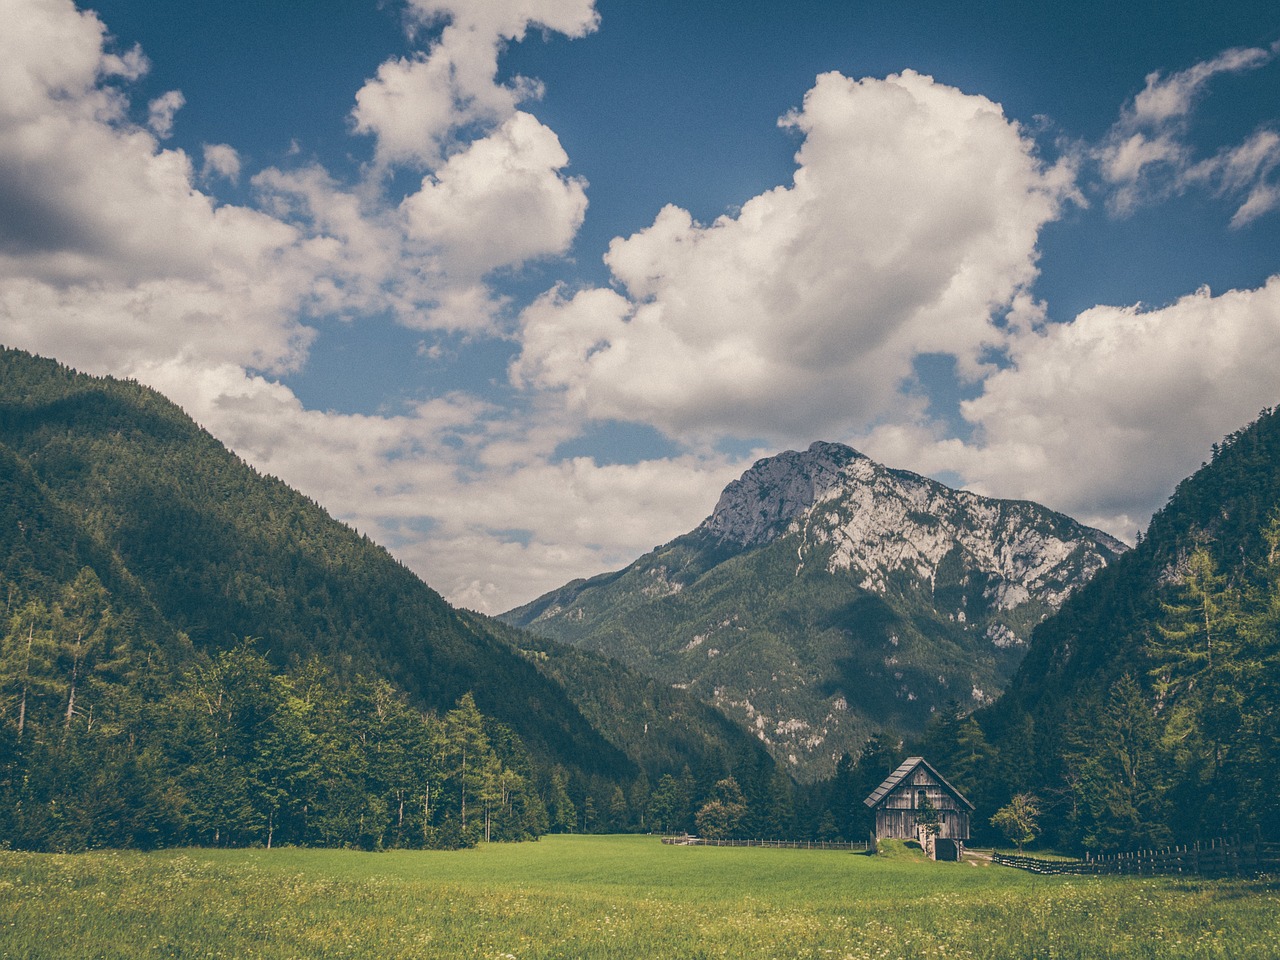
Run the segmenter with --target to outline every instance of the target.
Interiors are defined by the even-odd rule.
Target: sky
[[[993,496],[1036,500],[1130,541],[1219,441],[1280,400],[1280,8],[1271,2],[893,3],[750,0],[354,0],[189,2],[0,0],[0,343],[156,387],[254,467],[284,480],[383,545],[455,604],[497,614],[570,580],[617,568],[700,523],[725,485],[759,458],[821,440],[846,442],[878,460]]]

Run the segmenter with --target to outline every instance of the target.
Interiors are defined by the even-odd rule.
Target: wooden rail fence
[[[1017,855],[995,853],[991,859],[995,863],[1043,874],[1073,874],[1082,875],[1113,874],[1156,875],[1183,874],[1212,877],[1244,876],[1280,872],[1280,843],[1273,842],[1220,839],[1195,844],[1101,856],[1089,856],[1081,860],[1049,860]]]
[[[749,847],[761,847],[795,849],[834,850],[865,852],[868,848],[868,842],[800,841],[745,839],[714,839],[683,835],[662,837],[662,844],[690,846]]]

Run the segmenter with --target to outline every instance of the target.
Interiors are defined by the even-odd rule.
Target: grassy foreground
[[[819,851],[668,847],[641,837],[548,837],[536,843],[490,846],[458,853],[310,851],[306,850],[115,852],[63,856],[0,852],[0,958],[328,958],[332,957],[511,958],[919,958],[1273,958],[1280,940],[1280,884],[1263,882],[1217,882],[1140,878],[1048,878],[999,867],[926,863]]]

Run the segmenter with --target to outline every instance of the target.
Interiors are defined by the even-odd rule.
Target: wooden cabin
[[[863,802],[876,812],[876,839],[916,839],[932,859],[959,860],[963,851],[963,844],[969,837],[970,815],[974,806],[922,757],[910,757],[888,776]],[[917,811],[930,804],[936,812],[938,820],[936,837],[917,821]]]

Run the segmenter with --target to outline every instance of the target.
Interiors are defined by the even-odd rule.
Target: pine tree
[[[570,832],[575,828],[577,820],[577,811],[568,791],[568,777],[563,768],[556,767],[552,772],[548,783],[544,803],[549,818],[551,831],[559,833]]]
[[[0,645],[0,692],[4,719],[13,725],[18,740],[31,735],[31,727],[51,722],[66,689],[58,674],[57,665],[58,647],[52,631],[52,616],[44,602],[36,600],[23,605],[9,621],[9,628]]]
[[[1081,712],[1091,717],[1090,723],[1073,723],[1074,736],[1066,759],[1073,798],[1073,821],[1081,844],[1091,850],[1115,850],[1158,845],[1169,841],[1166,798],[1169,785],[1161,744],[1161,731],[1151,706],[1138,683],[1127,674],[1114,684],[1102,704],[1084,704]]]
[[[1157,625],[1158,639],[1152,639],[1148,645],[1149,655],[1156,664],[1152,671],[1156,691],[1162,699],[1171,699],[1211,683],[1215,677],[1215,663],[1220,670],[1229,659],[1235,646],[1234,629],[1238,620],[1238,595],[1227,586],[1227,577],[1219,572],[1209,552],[1202,547],[1191,552],[1175,602],[1162,603],[1163,621]]]
[[[1214,832],[1225,830],[1236,784],[1223,776],[1245,710],[1239,673],[1240,631],[1245,618],[1241,593],[1230,586],[1206,549],[1200,547],[1191,553],[1174,602],[1162,604],[1163,617],[1156,626],[1159,638],[1148,643],[1148,654],[1156,664],[1151,672],[1164,729],[1164,743],[1179,773],[1173,797],[1181,820]]]
[[[648,812],[649,819],[654,829],[667,833],[675,832],[682,829],[689,803],[689,799],[682,782],[669,774],[664,774],[649,797]]]

